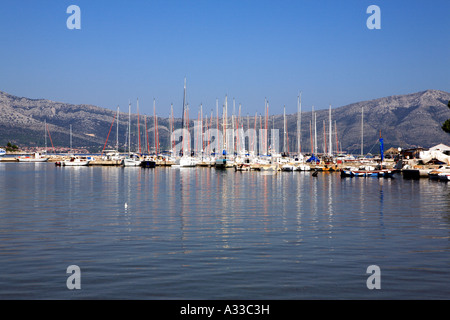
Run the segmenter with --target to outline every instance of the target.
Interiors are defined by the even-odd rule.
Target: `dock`
[[[0,162],[18,162],[18,159],[14,157],[2,157],[1,159],[0,157]]]

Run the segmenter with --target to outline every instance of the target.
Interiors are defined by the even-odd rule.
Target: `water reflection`
[[[390,290],[383,294],[401,293],[396,297],[408,297],[409,292],[434,292],[438,297],[448,290],[448,281],[442,279],[448,272],[450,198],[447,184],[422,180],[356,178],[342,179],[337,174],[321,173],[315,178],[306,172],[267,174],[263,172],[238,172],[205,168],[157,168],[153,169],[96,167],[76,168],[41,167],[0,165],[0,177],[5,181],[0,200],[10,205],[0,211],[0,273],[5,276],[0,281],[3,292],[23,292],[24,288],[40,295],[48,285],[31,286],[31,282],[22,280],[20,274],[30,274],[30,279],[42,279],[42,270],[50,270],[45,278],[55,287],[61,287],[51,275],[56,260],[60,264],[79,263],[90,270],[90,294],[97,297],[117,291],[117,298],[126,293],[128,298],[158,297],[193,298],[248,298],[277,296],[286,299],[340,297],[340,288],[355,298],[368,297],[367,288],[359,289],[360,276],[369,264],[379,264],[388,270],[391,278]],[[56,289],[46,295],[60,296],[61,291]],[[430,290],[429,283],[438,284],[437,291]],[[406,269],[409,276],[401,279]],[[432,270],[424,275],[423,269]]]

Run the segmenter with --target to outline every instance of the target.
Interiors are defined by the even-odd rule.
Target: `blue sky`
[[[134,109],[138,98],[141,113],[153,114],[153,99],[155,98],[158,116],[169,116],[170,104],[174,104],[175,116],[181,116],[184,77],[187,77],[187,96],[191,110],[196,112],[202,103],[205,111],[215,110],[216,97],[221,108],[226,94],[230,105],[234,96],[237,106],[242,103],[242,115],[264,113],[264,99],[268,98],[270,114],[282,114],[284,104],[288,113],[296,112],[297,94],[302,91],[302,109],[337,107],[364,100],[431,89],[450,91],[450,1],[382,1],[378,0],[316,1],[291,0],[277,1],[215,1],[166,1],[43,0],[39,1],[3,0],[0,12],[0,91],[31,98],[43,98],[75,104],[90,104],[113,109],[119,105],[126,112],[130,99]],[[381,8],[381,30],[370,30],[366,27],[367,7],[373,4]],[[81,30],[68,30],[66,8],[73,3],[81,8]]]

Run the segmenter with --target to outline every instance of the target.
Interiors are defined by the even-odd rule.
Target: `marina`
[[[5,1],[0,12],[2,35],[0,96],[0,300],[151,300],[150,317],[162,314],[167,318],[261,315],[280,320],[305,313],[299,300],[446,300],[450,298],[450,104],[448,44],[443,39],[449,26],[450,1],[383,1],[373,4],[362,1],[322,2],[317,1],[247,1],[176,1],[81,1],[66,4],[55,1]]]
[[[0,212],[0,272],[1,298],[160,299],[334,299],[444,299],[449,296],[448,268],[449,250],[448,183],[450,179],[450,147],[440,144],[428,149],[408,150],[395,149],[386,157],[381,131],[376,142],[380,154],[364,153],[363,115],[361,114],[361,155],[344,153],[339,148],[336,127],[336,143],[332,138],[331,106],[329,110],[328,142],[317,148],[316,116],[311,116],[310,152],[302,152],[299,142],[295,151],[289,150],[285,116],[283,120],[283,147],[278,147],[276,129],[268,130],[268,102],[265,106],[265,123],[257,138],[256,131],[238,131],[242,119],[233,114],[228,117],[226,96],[221,125],[217,114],[215,138],[211,139],[208,122],[198,121],[191,137],[187,107],[183,105],[183,120],[177,136],[171,118],[169,150],[160,150],[157,118],[154,113],[154,149],[150,149],[147,126],[143,140],[131,141],[130,104],[126,144],[119,153],[119,129],[116,125],[116,148],[107,143],[119,109],[114,117],[102,151],[95,154],[76,154],[72,152],[72,129],[70,125],[70,148],[68,153],[50,153],[45,139],[45,148],[26,154],[5,152],[0,159],[0,176],[4,187],[0,200],[5,203]],[[60,278],[53,275],[73,264],[87,270],[80,293],[61,289]],[[368,290],[366,269],[374,265],[383,269],[383,291]],[[298,98],[297,143],[300,139],[301,104]]]
[[[22,163],[45,162],[59,166],[97,166],[120,167],[137,167],[148,168],[165,167],[177,169],[182,168],[203,168],[230,169],[241,172],[258,171],[270,171],[276,173],[308,171],[314,176],[318,172],[338,172],[342,178],[370,177],[387,178],[402,177],[406,179],[416,179],[427,178],[442,181],[449,181],[450,173],[450,167],[447,163],[450,159],[448,155],[441,153],[437,156],[429,157],[427,153],[422,152],[422,155],[414,159],[392,158],[381,161],[380,157],[359,159],[352,157],[343,158],[327,156],[323,158],[319,156],[302,156],[303,161],[299,161],[299,157],[282,157],[281,155],[256,157],[244,156],[234,156],[204,157],[186,156],[176,157],[165,155],[149,155],[134,153],[122,154],[111,149],[103,155],[72,155],[54,155],[43,152],[27,155],[7,156],[0,158],[0,163]],[[304,160],[314,157],[315,161]]]

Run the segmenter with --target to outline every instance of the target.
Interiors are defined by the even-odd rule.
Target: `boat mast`
[[[247,132],[250,132],[250,120],[248,112],[247,115]],[[250,135],[248,141],[247,150],[248,152],[246,153],[250,153]],[[245,135],[244,137],[244,149],[245,147]]]
[[[330,103],[329,114],[329,153],[332,157],[332,126],[331,109],[331,105]]]
[[[203,138],[204,128],[203,111],[202,105],[201,103],[200,112],[201,129],[200,132],[200,143],[202,155],[203,157],[204,147],[205,139]],[[207,115],[206,117],[206,126],[207,124]]]
[[[224,144],[223,149],[227,152],[228,143],[227,142],[228,135],[227,134],[227,96],[226,94],[225,101],[223,115],[223,125],[224,135],[223,133],[224,139]]]
[[[186,129],[188,133],[190,133],[189,124],[190,124],[189,115],[189,103],[187,103],[186,106]],[[187,148],[188,156],[192,155],[191,154],[191,147],[190,143],[191,143],[190,135],[188,135],[187,144]]]
[[[284,131],[283,136],[283,152],[286,153],[286,119],[285,106],[284,104],[283,120]]]
[[[182,157],[184,155],[185,143],[185,131],[184,133],[185,125],[186,106],[186,76],[184,79],[184,86],[183,101],[182,120],[182,144],[181,153]]]
[[[317,112],[315,112],[314,115],[314,132],[315,136],[314,140],[316,141],[314,141],[315,147],[315,153],[317,154],[318,147],[317,142]]]
[[[265,150],[267,156],[268,154],[268,114],[269,106],[269,102],[267,101],[266,111],[265,126]]]
[[[173,102],[171,105],[171,111],[170,120],[171,118],[170,125],[170,137],[169,141],[171,148],[171,153],[173,156],[173,143],[172,139],[173,131],[174,120],[173,117]]]
[[[158,147],[157,126],[156,111],[156,107],[155,98],[153,102],[154,116],[154,138],[155,150],[156,156],[158,153]]]
[[[364,130],[363,123],[364,113],[364,109],[362,106],[361,117],[361,154],[362,158],[364,156],[363,149],[363,144]]]
[[[232,131],[232,136],[231,134],[232,142],[232,150],[231,150],[233,155],[236,154],[235,134],[235,99],[233,96],[233,110],[231,119]]]
[[[262,140],[264,140],[263,126],[262,123],[262,116],[260,112],[260,134],[261,132],[260,137],[261,135],[260,140],[260,148],[259,151],[260,155],[265,155],[263,154],[264,148],[264,141],[261,141]]]
[[[258,155],[258,151],[257,133],[256,135],[257,129],[257,112],[255,112],[254,125],[254,132],[252,142],[252,150],[254,153],[254,155]]]
[[[72,155],[72,126],[70,123],[70,152]]]
[[[141,153],[141,144],[140,137],[141,139],[140,134],[140,123],[139,119],[140,121],[139,114],[139,101],[137,98],[137,111],[138,125],[137,129],[138,135],[138,141],[139,153]]]
[[[301,93],[302,95],[301,91],[299,95],[298,94],[297,105],[297,150],[299,156],[301,153]]]
[[[335,119],[335,128],[336,144],[336,153],[338,154],[340,152],[339,149],[338,137],[337,128],[337,124]]]
[[[245,139],[243,135],[243,121],[241,117],[241,102],[239,105],[238,119],[237,123],[237,127],[238,147],[239,153],[241,154],[245,153]],[[242,130],[239,129],[241,128]]]
[[[274,127],[275,114],[274,116],[273,114],[272,119],[272,124],[271,139],[271,143],[269,145],[271,149],[271,153],[274,153],[275,143],[275,135],[273,133],[275,128]]]
[[[46,118],[44,121],[44,129],[45,145],[45,152],[47,152],[47,129]]]
[[[116,149],[118,153],[119,147],[119,105],[117,108],[117,123],[116,140]]]
[[[316,112],[314,112],[314,107],[313,105],[313,109],[314,125],[314,153],[317,154],[317,134],[316,117]]]
[[[131,104],[129,101],[129,114],[128,131],[128,152],[130,156],[131,150]]]
[[[267,124],[265,128],[266,130],[266,131],[263,131],[262,119],[262,115],[260,113],[260,124],[261,128],[262,142],[262,147],[261,154],[265,154],[264,153],[266,149],[267,140],[267,136],[266,134],[267,132]],[[264,113],[266,117],[267,104],[267,100],[265,97],[264,112]]]
[[[147,149],[147,154],[150,154],[149,147],[149,139],[148,134],[147,119],[147,115],[145,114],[144,116],[145,130],[146,143]]]

